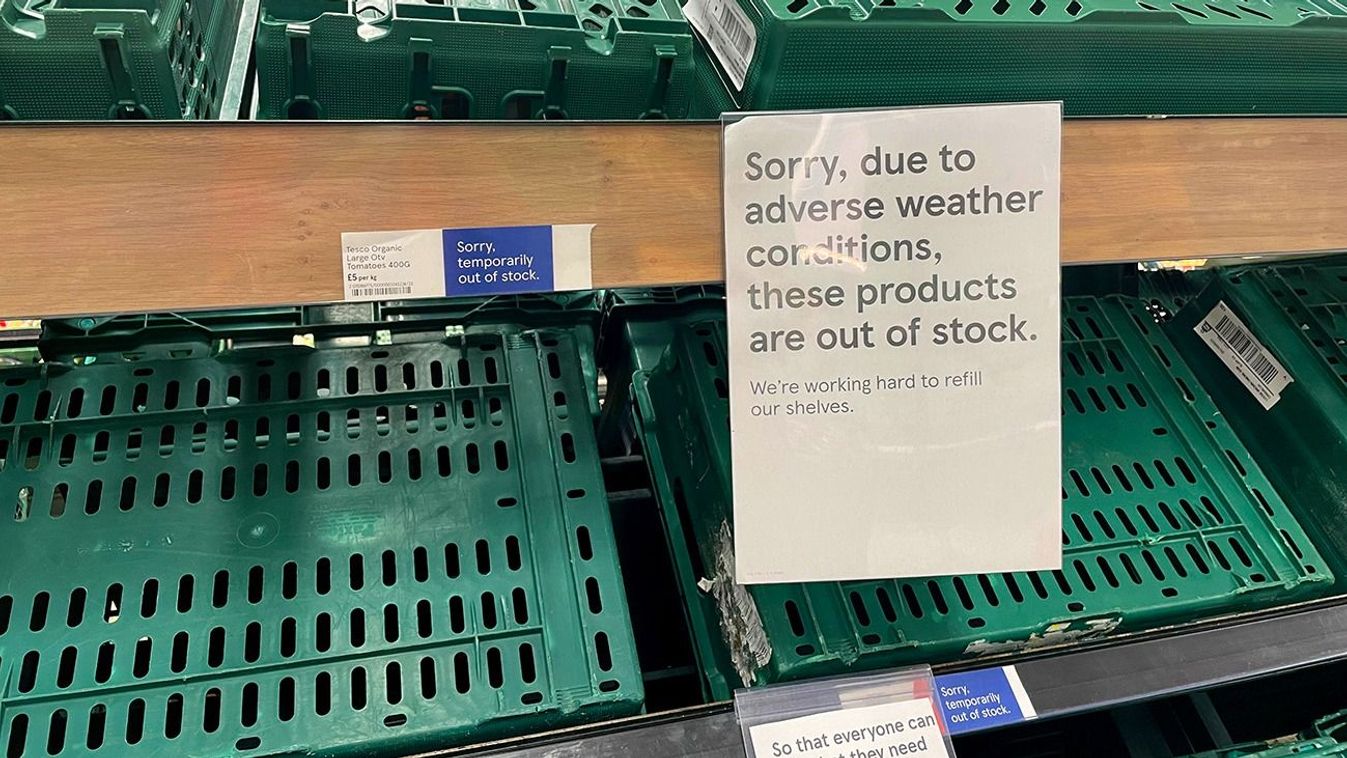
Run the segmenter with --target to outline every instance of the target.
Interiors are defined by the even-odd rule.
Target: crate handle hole
[[[235,744],[235,748],[240,751],[255,750],[261,746],[261,738],[256,736],[251,736],[238,739]]]

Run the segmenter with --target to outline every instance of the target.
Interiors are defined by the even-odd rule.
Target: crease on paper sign
[[[714,548],[714,564],[711,578],[700,578],[698,588],[711,595],[716,604],[722,636],[729,649],[731,660],[745,687],[755,683],[757,676],[756,671],[770,661],[772,652],[771,645],[754,599],[746,586],[736,583],[734,576],[735,559],[733,549],[733,536],[728,522],[723,520]]]

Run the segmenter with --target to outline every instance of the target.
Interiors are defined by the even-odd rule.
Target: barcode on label
[[[1220,302],[1195,326],[1195,331],[1260,403],[1266,409],[1270,409],[1280,398],[1282,390],[1293,380],[1283,367],[1224,302]]]
[[[349,297],[376,297],[408,295],[412,294],[413,289],[411,285],[395,285],[393,286],[357,287],[350,290]]]
[[[1277,376],[1278,370],[1248,332],[1228,315],[1221,315],[1215,327],[1217,332],[1227,343],[1250,367],[1261,382],[1266,386],[1270,385]]]
[[[727,39],[736,50],[743,51],[750,45],[751,31],[731,9],[738,7],[733,4],[733,0],[727,0],[718,11],[717,20]]]
[[[743,90],[756,45],[756,32],[748,16],[740,6],[739,0],[689,0],[683,9],[684,16],[693,27],[705,40],[711,52],[724,68],[735,89]]]

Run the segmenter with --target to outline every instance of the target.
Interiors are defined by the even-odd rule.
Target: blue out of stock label
[[[520,226],[508,227],[442,230],[445,292],[450,295],[485,295],[553,291],[554,287],[552,226]]]
[[[1034,718],[1037,714],[1013,665],[944,675],[935,677],[935,693],[950,734],[960,734],[1015,723]]]
[[[592,287],[590,240],[593,225],[548,225],[346,233],[342,235],[344,294],[347,301],[431,297],[500,295],[586,289]]]

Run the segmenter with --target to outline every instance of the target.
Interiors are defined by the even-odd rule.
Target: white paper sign
[[[858,708],[838,710],[752,726],[749,731],[753,758],[896,758],[907,756],[930,758],[949,758],[949,753],[931,702],[925,698]]]
[[[1017,104],[904,110],[748,116],[724,129],[724,193],[737,581],[763,583],[1052,569],[1060,567],[1059,185],[1061,105]]]

